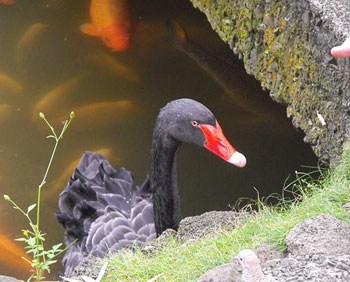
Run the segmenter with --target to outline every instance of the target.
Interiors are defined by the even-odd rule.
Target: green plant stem
[[[27,281],[29,281],[34,278],[36,281],[40,281],[44,279],[43,273],[46,271],[50,274],[50,265],[56,262],[55,258],[75,243],[75,241],[62,250],[60,249],[61,243],[53,246],[51,249],[47,250],[44,248],[45,234],[40,231],[41,194],[43,186],[46,184],[46,180],[55,156],[59,142],[63,137],[64,134],[74,117],[74,112],[71,112],[69,120],[65,121],[61,133],[57,135],[54,128],[46,119],[44,114],[40,112],[39,116],[43,119],[53,133],[46,138],[53,138],[55,141],[50,158],[40,185],[38,185],[37,196],[37,203],[29,206],[26,211],[19,207],[8,195],[4,195],[4,199],[10,202],[14,208],[20,211],[27,219],[32,230],[22,230],[24,237],[15,239],[21,241],[27,244],[26,249],[30,249],[26,252],[32,255],[31,261],[25,258],[22,258],[34,268],[34,272]],[[34,224],[29,214],[36,207],[36,224]]]
[[[53,126],[47,121],[44,115],[40,115],[42,118],[46,123],[51,130],[51,131],[53,135],[47,136],[55,139],[55,144],[51,154],[51,156],[44,175],[42,181],[38,187],[37,205],[36,222],[36,231],[38,231],[39,233],[40,227],[40,218],[41,204],[40,206],[41,200],[41,191],[46,182],[46,179],[50,170],[53,161],[59,142],[63,137],[64,132],[65,132],[72,120],[74,116],[75,115],[71,113],[70,118],[69,120],[65,121],[64,125],[60,134],[58,138]],[[42,239],[37,236],[36,237],[36,249],[38,254],[39,252],[40,246],[43,245]],[[43,254],[42,258],[45,263],[45,257]],[[39,270],[41,273],[41,270],[37,269],[37,273]]]
[[[40,229],[40,223],[41,199],[41,192],[42,188],[46,182],[46,179],[49,171],[56,152],[58,144],[60,139],[56,139],[56,140],[50,159],[45,173],[43,179],[41,183],[38,187],[37,204],[36,223],[36,228],[38,232]],[[36,237],[37,243],[37,251],[39,254],[39,241],[41,241],[40,238]],[[45,261],[45,257],[43,256],[44,261]]]
[[[24,212],[24,210],[19,207],[14,201],[9,198],[6,200],[8,201],[12,204],[14,208],[20,211],[28,220],[30,225],[31,225],[32,227],[33,223],[31,219],[28,214],[29,213]]]

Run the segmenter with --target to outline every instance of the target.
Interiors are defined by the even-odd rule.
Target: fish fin
[[[173,19],[168,19],[165,24],[166,25],[167,33],[167,40],[173,44],[179,47],[180,46],[187,43],[188,39],[188,37],[185,31],[179,23],[178,23]]]
[[[96,37],[100,36],[99,32],[98,31],[94,25],[90,23],[86,23],[88,24],[82,24],[80,27],[81,32],[83,32],[85,34],[92,36],[96,36]]]

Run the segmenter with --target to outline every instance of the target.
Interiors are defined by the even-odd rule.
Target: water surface
[[[113,53],[97,38],[88,37],[79,31],[79,26],[88,20],[89,1],[62,0],[30,1],[17,1],[14,5],[0,8],[0,73],[10,77],[18,83],[19,90],[0,82],[0,188],[1,194],[8,194],[23,207],[35,202],[36,187],[40,181],[47,165],[53,142],[44,138],[50,133],[38,116],[38,111],[42,109],[57,129],[73,109],[77,113],[76,117],[61,143],[43,192],[43,212],[42,227],[48,234],[48,244],[56,243],[63,240],[63,231],[54,218],[58,196],[67,181],[74,163],[85,150],[98,150],[104,153],[116,167],[121,165],[134,171],[136,183],[140,183],[148,172],[152,130],[154,121],[159,109],[172,99],[187,97],[199,100],[214,112],[227,137],[235,147],[248,158],[247,168],[239,169],[196,147],[183,145],[178,156],[178,175],[182,204],[183,216],[195,215],[212,210],[227,210],[241,197],[256,198],[258,189],[260,196],[281,192],[284,181],[303,165],[315,166],[317,161],[310,148],[303,143],[303,134],[293,128],[282,107],[275,105],[270,118],[253,115],[239,108],[219,84],[196,63],[165,40],[166,34],[164,23],[168,18],[176,19],[184,28],[191,39],[213,53],[235,64],[241,64],[238,60],[210,27],[205,17],[185,0],[130,1],[135,23],[130,49],[122,53]],[[27,222],[2,199],[0,206],[0,233],[10,238],[19,237]],[[246,76],[241,88],[244,93],[258,93],[268,96],[253,78]],[[14,266],[0,262],[0,273],[25,278],[24,274]],[[124,68],[116,70],[107,61],[110,55]],[[23,42],[23,36],[32,26],[34,35]],[[242,75],[243,67],[231,77]]]

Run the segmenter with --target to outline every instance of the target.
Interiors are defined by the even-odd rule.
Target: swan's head
[[[198,145],[198,146],[203,147],[228,162],[238,167],[244,167],[246,164],[246,158],[233,147],[224,135],[222,129],[211,111],[201,103],[190,99],[179,99],[170,102],[163,108],[161,110],[157,120],[158,130],[161,130],[171,138],[179,142],[184,142]]]

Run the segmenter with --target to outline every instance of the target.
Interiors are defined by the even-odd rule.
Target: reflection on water
[[[281,191],[284,180],[302,165],[316,165],[317,161],[309,147],[302,143],[302,135],[293,128],[285,117],[284,110],[277,106],[273,106],[273,119],[251,114],[238,106],[211,74],[199,66],[197,62],[165,40],[166,34],[165,21],[170,18],[176,19],[186,31],[191,41],[234,64],[240,64],[228,48],[210,28],[204,16],[192,8],[186,0],[140,0],[130,1],[134,23],[131,32],[130,48],[123,52],[113,52],[98,38],[86,36],[79,29],[80,25],[89,21],[89,1],[61,0],[30,1],[18,0],[11,6],[0,6],[0,127],[2,132],[0,142],[0,194],[8,194],[24,207],[35,201],[35,186],[39,183],[47,163],[52,143],[44,138],[49,132],[37,115],[40,110],[58,127],[73,109],[77,114],[59,149],[48,182],[43,191],[44,202],[42,227],[48,234],[48,245],[62,241],[63,231],[54,218],[54,213],[57,207],[57,198],[83,151],[90,150],[103,152],[116,166],[122,165],[135,171],[136,183],[141,182],[147,173],[153,124],[158,111],[167,101],[182,97],[189,97],[201,101],[214,112],[227,137],[237,149],[246,155],[249,164],[243,169],[238,169],[195,147],[184,145],[179,152],[178,163],[178,175],[184,216],[193,215],[212,210],[225,210],[240,197],[256,197],[255,186],[262,196]],[[2,200],[0,207],[0,234],[11,239],[19,236],[26,222]],[[253,93],[265,95],[253,79],[246,75],[244,85],[238,88],[246,95]],[[25,274],[13,264],[5,262],[0,264],[0,273],[25,278]],[[231,73],[232,79],[243,74],[241,69],[236,73]]]

